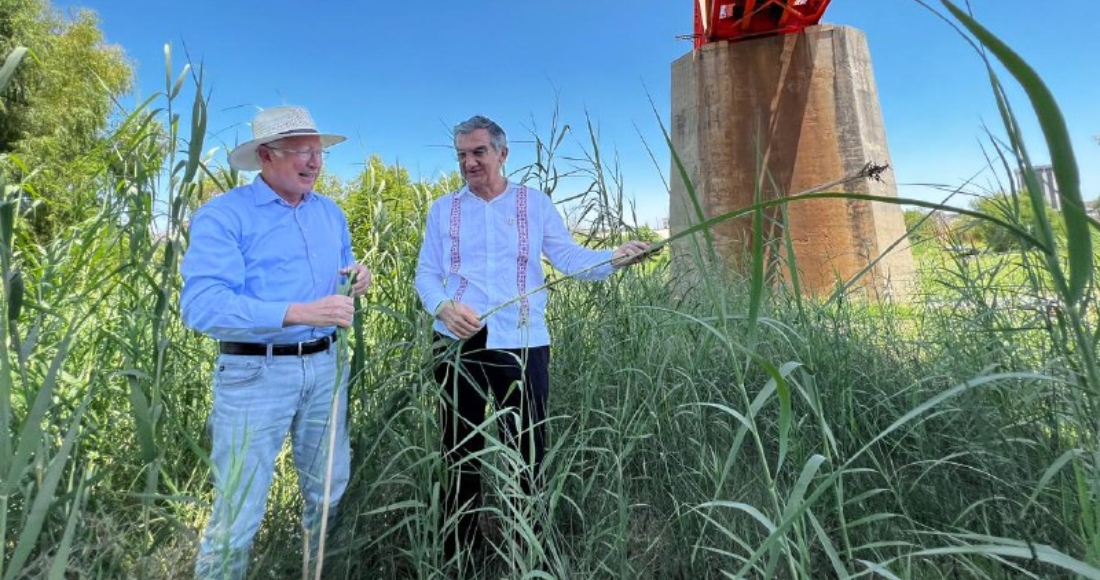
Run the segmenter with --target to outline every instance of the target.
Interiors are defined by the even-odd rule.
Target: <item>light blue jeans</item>
[[[273,356],[221,355],[216,359],[213,387],[213,406],[209,424],[212,432],[212,458],[215,497],[212,515],[203,535],[196,563],[196,579],[243,579],[246,575],[252,540],[261,524],[277,457],[289,432],[304,505],[302,524],[307,533],[311,555],[315,556],[319,540],[329,458],[332,457],[332,475],[328,486],[330,519],[335,511],[349,480],[350,449],[346,427],[348,370],[345,366],[339,390],[335,388],[337,359],[335,346],[328,350],[305,356]],[[330,440],[334,418],[336,431],[335,447],[330,455]]]

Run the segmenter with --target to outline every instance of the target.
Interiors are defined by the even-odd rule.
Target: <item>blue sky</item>
[[[556,105],[560,121],[575,129],[563,152],[576,155],[587,141],[586,116],[598,127],[602,155],[618,155],[626,196],[637,202],[639,222],[653,225],[668,213],[668,199],[660,175],[670,173],[657,116],[666,124],[670,114],[670,64],[692,50],[691,42],[676,37],[692,31],[693,1],[561,0],[549,3],[484,0],[457,2],[345,2],[266,0],[88,0],[54,3],[64,10],[80,5],[98,12],[108,42],[121,46],[136,66],[141,97],[165,90],[163,44],[171,43],[178,72],[186,54],[204,66],[210,98],[212,142],[229,145],[250,138],[247,122],[258,108],[288,103],[309,107],[322,129],[350,135],[350,141],[333,149],[327,168],[345,178],[356,175],[369,154],[405,166],[413,176],[430,179],[455,168],[448,128],[476,113],[491,116],[510,133],[513,170],[532,156],[531,131],[546,138]],[[957,33],[913,0],[833,0],[823,21],[858,28],[867,34],[899,195],[938,202],[944,194],[921,183],[957,186],[977,175],[975,190],[997,187],[983,159],[984,124],[1003,135],[982,63]],[[1022,0],[971,0],[975,15],[1038,70],[1062,106],[1077,155],[1085,199],[1100,197],[1100,148],[1093,136],[1100,134],[1100,75],[1095,60],[1100,3],[1083,0],[1039,4]],[[1050,161],[1021,91],[1010,90],[1036,164]],[[656,152],[657,165],[649,158],[646,143]]]

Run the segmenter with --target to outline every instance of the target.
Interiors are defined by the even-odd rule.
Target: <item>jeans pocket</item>
[[[232,388],[248,386],[259,382],[265,374],[266,366],[262,359],[257,360],[258,356],[245,359],[232,358],[223,356],[218,359],[215,375],[215,387]]]

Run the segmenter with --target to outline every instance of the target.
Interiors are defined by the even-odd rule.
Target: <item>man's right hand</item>
[[[350,296],[336,295],[331,295],[309,303],[294,303],[289,306],[284,318],[284,326],[303,325],[318,327],[335,326],[346,328],[350,327],[354,316],[354,300]]]
[[[466,339],[472,336],[481,328],[482,324],[477,313],[467,305],[451,300],[446,300],[436,312],[436,317],[442,321],[450,332],[461,339]]]

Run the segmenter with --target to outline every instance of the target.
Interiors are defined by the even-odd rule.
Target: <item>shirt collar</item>
[[[257,174],[252,183],[255,205],[259,206],[269,203],[286,202],[262,179],[260,174]],[[304,195],[301,203],[307,203],[311,201],[313,197],[313,191],[309,191]]]
[[[494,203],[502,199],[512,196],[516,188],[515,184],[508,180],[506,189],[501,195],[486,203]],[[459,198],[469,197],[474,199],[481,200],[478,196],[471,191],[468,184],[466,184],[461,188],[457,194]]]

